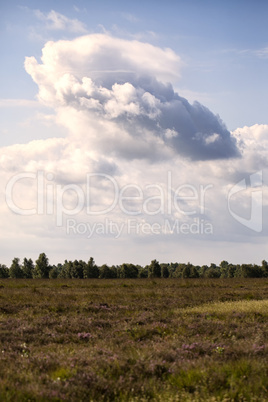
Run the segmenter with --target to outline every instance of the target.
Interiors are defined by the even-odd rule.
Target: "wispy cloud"
[[[113,24],[112,29],[113,34],[120,37],[125,38],[134,39],[138,40],[151,42],[154,41],[159,38],[159,36],[156,32],[152,31],[143,31],[132,33],[131,33],[127,30],[122,28],[115,24]],[[105,29],[106,28],[100,25],[98,25],[102,28],[102,32],[109,34],[109,31]]]
[[[261,58],[268,58],[268,47],[266,47],[261,49],[260,49],[256,51],[257,56]]]
[[[121,14],[120,12],[121,17],[128,21],[132,23],[135,23],[140,21],[140,19],[135,16],[136,15],[130,13],[122,12]]]
[[[264,48],[256,49],[248,49],[250,48],[244,49],[239,49],[235,48],[223,49],[222,48],[221,53],[230,54],[235,54],[241,56],[246,56],[264,58],[268,58],[268,47],[262,47]]]
[[[35,14],[37,18],[47,23],[47,29],[52,30],[64,30],[75,33],[86,33],[87,31],[85,24],[77,19],[71,19],[62,14],[61,14],[54,10],[52,10],[48,13],[44,13],[39,10],[35,10]]]

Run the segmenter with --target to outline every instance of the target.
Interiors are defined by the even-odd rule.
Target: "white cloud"
[[[82,34],[87,32],[86,25],[77,19],[71,19],[62,14],[59,13],[54,10],[52,10],[48,13],[44,13],[39,10],[35,10],[35,14],[37,18],[47,23],[46,24],[47,29],[52,30],[63,30],[75,33],[79,33]]]
[[[170,81],[177,80],[180,75],[180,69],[181,59],[170,49],[161,49],[152,45],[134,40],[130,41],[120,39],[103,34],[94,34],[77,38],[71,41],[48,42],[44,47],[42,59],[43,65],[38,65],[34,57],[27,57],[25,66],[27,71],[40,86],[45,84],[50,86],[60,77],[66,73],[73,74],[76,78],[81,79],[84,77],[88,77],[98,82],[101,81],[107,85],[115,80],[124,80],[134,78],[138,76],[146,74],[150,77],[155,77],[161,81]]]
[[[14,216],[4,203],[1,207],[1,230],[13,237],[19,236],[25,246],[24,255],[29,241],[35,245],[36,255],[40,249],[40,243],[46,238],[48,256],[53,257],[53,245],[58,244],[59,253],[66,253],[64,258],[86,258],[87,252],[94,256],[98,263],[113,261],[119,263],[125,260],[143,263],[148,259],[155,257],[163,261],[178,260],[190,260],[196,263],[214,261],[219,262],[218,258],[231,260],[236,259],[240,263],[239,254],[239,245],[234,249],[229,242],[249,241],[253,244],[262,242],[263,237],[254,237],[252,231],[245,229],[230,216],[227,207],[227,198],[229,189],[242,178],[248,179],[254,168],[260,168],[251,163],[261,159],[264,150],[257,149],[259,134],[263,128],[256,126],[249,128],[255,139],[248,148],[245,144],[243,158],[230,160],[192,162],[186,159],[170,157],[164,161],[159,160],[152,165],[151,161],[143,160],[126,160],[112,157],[108,150],[92,149],[89,143],[79,141],[71,136],[64,139],[53,139],[42,141],[34,141],[28,144],[2,148],[0,160],[1,172],[1,187],[4,188],[11,178],[19,172],[44,173],[44,189],[52,185],[55,202],[57,190],[69,185],[79,186],[86,195],[88,173],[107,174],[110,179],[103,179],[97,176],[92,179],[90,189],[91,210],[104,209],[112,204],[115,195],[114,188],[109,180],[114,179],[119,189],[130,188],[121,194],[126,197],[122,202],[125,211],[142,211],[136,216],[126,214],[119,203],[108,213],[95,217],[87,214],[85,205],[79,214],[68,216],[64,214],[62,227],[56,227],[57,211],[50,215],[46,213],[28,217]],[[164,225],[167,220],[173,226],[177,220],[182,224],[191,225],[196,218],[213,225],[213,235],[180,234],[148,233],[142,229],[147,225]],[[79,223],[83,225],[105,224],[106,220],[119,224],[124,225],[124,231],[118,239],[109,233],[105,235],[93,234],[92,238],[87,239],[88,233],[67,232],[67,218],[74,219],[76,227]],[[21,208],[29,209],[36,207],[37,189],[36,180],[22,180],[15,185],[14,202]],[[250,192],[246,191],[238,199],[239,214],[246,215],[250,209]],[[65,208],[74,209],[77,201],[76,194],[66,192],[63,197]],[[172,205],[171,212],[168,211],[168,190],[170,180]],[[160,208],[161,191],[162,189],[164,202],[163,213],[152,214]],[[183,197],[175,207],[174,190]],[[192,243],[200,252],[197,257],[189,250]],[[267,220],[264,215],[264,231],[262,236],[267,234]],[[128,233],[126,227],[131,219],[132,230]],[[47,180],[47,173],[53,173],[53,180]],[[263,188],[264,197],[267,196],[267,182]],[[142,190],[142,197],[139,199],[136,187]],[[102,257],[100,251],[105,247],[106,257]],[[262,169],[268,166],[267,160],[262,162]],[[45,201],[48,196],[45,189]],[[66,244],[70,244],[70,248],[66,249]],[[242,128],[239,135],[243,137]],[[54,261],[60,261],[58,256]]]
[[[220,141],[220,137],[219,134],[215,133],[214,133],[210,135],[205,139],[206,144],[211,144],[218,141],[219,139]]]
[[[146,158],[153,159],[157,152],[165,155],[175,152],[193,159],[208,159],[229,158],[239,155],[235,142],[221,120],[206,108],[197,102],[192,105],[186,100],[174,92],[171,82],[179,78],[181,62],[180,58],[170,49],[161,49],[150,44],[134,40],[130,41],[112,37],[106,34],[95,34],[81,37],[71,41],[48,42],[43,49],[42,64],[38,64],[34,57],[26,57],[25,68],[39,86],[39,99],[46,105],[61,109],[61,115],[66,111],[73,110],[73,116],[78,110],[81,121],[87,120],[88,134],[83,134],[84,140],[97,138],[93,127],[98,130],[98,145],[104,149],[109,148],[114,155],[136,158],[145,157],[146,143],[151,146]],[[166,131],[173,129],[181,134],[178,136],[165,136]],[[133,142],[140,141],[139,152],[135,154]],[[68,115],[62,120],[69,121]],[[216,136],[212,142],[212,135]],[[79,132],[76,125],[75,131]]]

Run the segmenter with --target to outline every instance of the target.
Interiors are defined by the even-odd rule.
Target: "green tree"
[[[261,266],[263,273],[263,277],[268,277],[268,264],[266,260],[263,260],[262,262],[262,266]]]
[[[121,278],[137,278],[138,276],[138,268],[133,264],[129,264],[123,263],[118,269],[118,277]]]
[[[206,271],[209,269],[208,265],[203,265],[200,270],[199,276],[202,278],[205,278]]]
[[[116,274],[113,269],[109,267],[105,264],[100,267],[100,269],[99,278],[103,279],[107,279],[116,278],[117,275]]]
[[[65,260],[65,261],[58,275],[59,278],[63,278],[68,279],[66,278],[71,278],[72,262],[70,261]]]
[[[9,270],[5,265],[1,264],[0,265],[0,278],[8,278],[9,276]]]
[[[188,263],[184,268],[182,272],[182,277],[185,278],[190,278],[191,272],[191,264]]]
[[[41,253],[36,261],[36,264],[33,273],[33,277],[36,278],[49,278],[49,272],[51,267],[49,265],[49,261],[45,253]]]
[[[112,278],[117,278],[118,274],[118,266],[114,266],[114,265],[110,268],[112,273],[111,276],[112,274]]]
[[[229,278],[233,278],[235,276],[237,268],[235,265],[231,264],[229,264],[228,268],[227,277]]]
[[[169,268],[169,264],[160,264],[161,268],[161,277],[164,278],[168,278],[170,273]]]
[[[18,258],[14,258],[11,265],[9,272],[9,276],[12,278],[23,278],[23,271],[19,262],[21,260]]]
[[[176,265],[175,271],[174,271],[172,276],[176,278],[182,278],[182,276],[183,272],[186,267],[186,264],[184,263],[176,263],[178,264],[174,264],[174,266]]]
[[[58,277],[59,273],[58,267],[54,265],[53,265],[49,272],[49,278],[52,279],[56,279]]]
[[[205,273],[205,277],[208,278],[219,278],[220,276],[220,272],[214,268],[211,267],[207,269]]]
[[[23,264],[22,267],[24,278],[33,278],[34,265],[32,259],[30,258],[31,259],[24,258]]]
[[[71,272],[71,278],[77,278],[82,279],[83,277],[84,269],[86,265],[84,261],[80,260],[75,260],[72,264],[70,272]]]
[[[149,266],[147,265],[144,267],[140,266],[136,267],[138,268],[138,277],[141,278],[148,278],[148,272]]]
[[[176,263],[171,262],[169,268],[169,277],[176,277],[177,273],[176,273],[178,266],[179,268],[179,263],[175,262]]]
[[[190,273],[190,278],[199,278],[199,273],[196,267],[192,265],[191,264]]]
[[[95,263],[93,256],[92,258],[91,256],[87,264],[85,264],[83,271],[83,277],[86,278],[98,278],[100,273],[99,270],[99,269]]]
[[[219,277],[223,278],[227,278],[228,276],[229,263],[227,261],[223,260],[224,261],[221,261],[220,266],[220,270],[221,276]]]
[[[153,278],[161,277],[161,268],[159,262],[156,260],[152,260],[150,265],[149,266],[148,273],[148,277]]]
[[[242,268],[240,264],[236,264],[238,265],[235,265],[234,276],[235,277],[242,277]]]
[[[241,276],[245,278],[255,278],[262,277],[262,272],[263,274],[262,268],[257,265],[247,264],[242,264],[241,267]]]

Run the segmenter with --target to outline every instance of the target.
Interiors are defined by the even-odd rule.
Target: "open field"
[[[112,401],[268,401],[268,351],[267,347],[268,331],[268,279],[234,279],[172,279],[60,280],[4,279],[0,281],[0,400],[7,401]]]

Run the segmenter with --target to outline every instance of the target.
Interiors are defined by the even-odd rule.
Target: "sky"
[[[199,264],[219,263],[223,260],[235,263],[258,263],[267,258],[267,218],[268,84],[267,75],[268,57],[267,2],[263,0],[203,1],[192,0],[131,2],[127,1],[18,1],[0,2],[0,44],[1,58],[0,73],[0,212],[1,263],[9,265],[14,257],[36,259],[41,252],[45,252],[51,263],[94,257],[98,265],[128,262],[145,265],[154,259],[164,262],[178,261]]]

